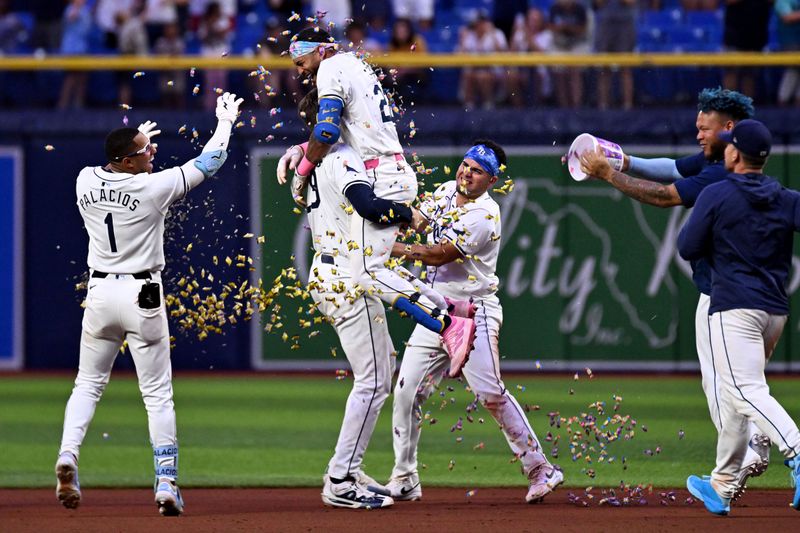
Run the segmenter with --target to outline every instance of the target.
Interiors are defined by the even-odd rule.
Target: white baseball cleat
[[[386,496],[391,496],[386,486],[380,483],[360,469],[350,474],[360,484],[364,486],[369,490],[378,494]],[[323,484],[327,483],[329,479],[329,475],[327,469],[323,477]]]
[[[377,509],[391,506],[394,502],[391,497],[382,495],[372,491],[352,477],[339,483],[333,483],[328,476],[325,482],[321,495],[323,503],[330,506],[337,507],[355,509]]]
[[[416,472],[407,475],[391,478],[385,486],[389,494],[394,500],[411,501],[421,500],[422,496],[422,491],[418,473]]]
[[[162,478],[159,482],[155,492],[155,501],[158,506],[159,512],[162,516],[179,516],[184,511],[184,504],[180,490],[174,483]]]
[[[557,486],[564,482],[564,478],[563,473],[553,465],[546,463],[534,469],[528,476],[530,481],[529,489],[525,498],[527,503],[535,504],[541,502],[545,496],[549,494],[555,490]]]
[[[55,466],[55,471],[57,478],[56,496],[63,506],[69,509],[75,509],[80,505],[81,495],[78,474],[78,469],[75,457],[72,453],[65,452],[60,455]]]
[[[755,454],[747,454],[746,458],[752,455],[742,466],[736,481],[737,487],[730,500],[735,501],[743,495],[746,489],[747,480],[751,477],[757,477],[765,473],[769,465],[771,441],[766,435],[760,434],[754,434],[749,443],[749,447]]]

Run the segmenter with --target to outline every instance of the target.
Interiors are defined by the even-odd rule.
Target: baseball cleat
[[[688,477],[686,484],[688,490],[693,496],[703,502],[707,510],[714,514],[722,516],[727,515],[730,511],[730,499],[721,497],[713,487],[710,480],[692,475]]]
[[[386,485],[386,489],[394,500],[411,501],[421,500],[422,492],[420,481],[418,473],[415,472],[407,475],[391,478]]]
[[[451,317],[473,318],[477,311],[477,306],[468,300],[457,300],[449,298],[445,296],[444,299],[448,306],[448,312]]]
[[[55,471],[57,478],[56,496],[63,506],[69,509],[75,509],[79,506],[81,499],[80,485],[79,484],[77,463],[73,454],[67,452],[60,454],[55,467]]]
[[[388,496],[381,495],[370,490],[364,485],[358,482],[355,477],[352,477],[339,483],[334,483],[328,478],[325,483],[321,495],[323,503],[329,506],[354,509],[377,509],[391,506],[394,502],[392,498]]]
[[[785,459],[784,464],[791,469],[790,476],[791,486],[795,488],[793,497],[792,506],[796,510],[800,510],[800,457],[797,456],[792,459]]]
[[[547,463],[535,468],[528,476],[530,481],[529,489],[525,498],[527,503],[534,504],[541,502],[545,496],[549,494],[555,490],[557,486],[564,482],[563,472],[553,465]]]
[[[456,377],[467,362],[471,348],[474,342],[476,327],[473,319],[453,316],[450,326],[445,329],[442,335],[450,360],[449,377]]]
[[[155,501],[158,506],[159,512],[162,516],[179,516],[184,511],[184,504],[180,490],[176,485],[166,480],[161,480],[158,485],[155,491]]]
[[[386,487],[367,474],[362,470],[360,469],[348,475],[355,478],[356,482],[364,486],[369,490],[378,494],[386,496],[392,496]],[[323,477],[323,483],[327,483],[329,479],[329,475],[326,468],[326,471]]]
[[[747,453],[748,461],[742,465],[741,469],[736,481],[737,487],[732,496],[731,500],[735,501],[743,495],[746,489],[747,480],[751,477],[757,477],[765,473],[769,465],[771,441],[766,435],[760,434],[754,434],[749,443],[749,447],[754,453]]]

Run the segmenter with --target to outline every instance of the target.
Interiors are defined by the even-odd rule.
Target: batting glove
[[[303,149],[299,146],[295,145],[288,148],[282,157],[279,159],[276,174],[277,172],[277,179],[279,184],[283,185],[288,181],[287,177],[289,171],[294,171],[304,155]]]
[[[157,127],[157,123],[149,120],[139,125],[137,129],[148,137],[148,140],[152,142],[152,138],[160,134],[162,130],[158,129],[154,129]]]
[[[226,92],[217,98],[216,116],[219,121],[226,120],[234,123],[238,115],[238,111],[239,105],[243,102],[243,98],[237,99],[236,94]]]

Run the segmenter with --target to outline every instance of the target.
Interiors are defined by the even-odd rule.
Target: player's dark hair
[[[318,27],[310,27],[302,30],[295,35],[292,40],[323,43],[331,43],[335,41],[328,32]]]
[[[744,95],[736,91],[719,88],[707,88],[702,90],[698,96],[698,111],[706,113],[715,112],[729,116],[732,120],[737,122],[744,119],[752,118],[755,113],[752,98]]]
[[[130,153],[134,147],[134,138],[138,135],[139,131],[134,128],[125,127],[112,130],[106,137],[104,147],[105,154],[109,162],[116,161]]]
[[[310,129],[313,128],[316,123],[317,116],[319,108],[318,95],[317,89],[314,88],[302,98],[298,104],[298,111],[302,120]]]
[[[766,165],[767,157],[754,156],[746,154],[740,151],[739,153],[743,163],[749,168],[762,168]]]
[[[491,149],[495,154],[497,158],[500,165],[507,166],[507,157],[505,152],[503,148],[497,143],[489,139],[476,139],[472,141],[472,146],[481,144]]]

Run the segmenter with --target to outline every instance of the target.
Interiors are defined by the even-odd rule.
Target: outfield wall
[[[660,209],[635,202],[605,184],[597,182],[575,183],[559,161],[564,148],[510,147],[508,172],[515,185],[509,194],[493,194],[500,205],[503,226],[498,270],[504,315],[500,346],[504,367],[517,369],[602,367],[625,370],[691,369],[695,367],[694,314],[698,294],[692,282],[690,266],[679,257],[675,245],[677,234],[690,211],[683,209]],[[306,281],[312,255],[306,217],[295,214],[288,194],[277,186],[272,173],[276,160],[267,151],[255,150],[249,160],[261,162],[251,170],[253,184],[261,187],[251,210],[263,214],[252,218],[254,234],[267,234],[270,245],[264,249],[258,273],[266,280],[277,275],[275,257],[291,257],[300,277]],[[343,355],[331,327],[298,328],[295,308],[305,303],[285,300],[283,327],[278,335],[253,328],[253,363],[256,368],[277,369],[312,360],[312,367],[344,367]],[[463,154],[456,148],[416,147],[427,168],[436,170],[423,178],[429,191],[446,178],[443,168],[456,169]],[[788,185],[800,186],[800,152],[795,147],[775,149],[767,170]],[[800,324],[800,318],[792,317],[772,360],[778,369],[800,361],[790,350]],[[688,146],[667,149],[651,146],[630,146],[629,153],[675,157],[696,152],[696,148]],[[390,315],[389,322],[396,349],[401,350],[411,328],[409,320]],[[794,268],[790,282],[793,309],[800,305],[800,271]],[[286,230],[272,234],[262,220]],[[800,247],[794,263],[800,265]],[[338,353],[338,361],[329,356]]]

